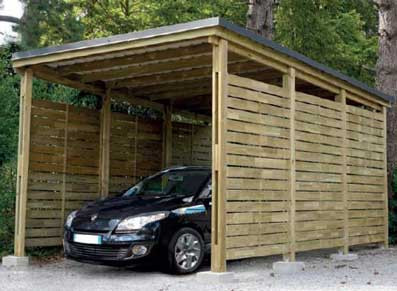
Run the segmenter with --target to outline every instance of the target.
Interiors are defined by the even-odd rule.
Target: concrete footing
[[[197,280],[198,280],[203,283],[234,283],[238,281],[235,277],[233,272],[215,272],[207,271],[205,272],[198,272],[196,275]]]
[[[277,274],[288,274],[300,272],[304,270],[305,268],[305,264],[302,262],[291,262],[279,261],[281,262],[277,262],[273,263],[273,271]]]
[[[7,256],[2,258],[2,265],[5,267],[25,267],[29,265],[29,257],[25,256],[24,257],[14,256]]]
[[[344,254],[342,253],[338,253],[334,254],[331,254],[330,258],[334,261],[353,261],[358,259],[358,255],[353,253]]]

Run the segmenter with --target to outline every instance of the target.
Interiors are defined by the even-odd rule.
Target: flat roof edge
[[[90,40],[85,40],[66,44],[57,46],[53,46],[14,53],[12,56],[12,61],[16,61],[43,56],[71,51],[81,50],[83,49],[117,44],[120,43],[127,42],[164,35],[207,28],[218,26],[220,25],[220,17],[215,17],[211,18],[184,23],[166,26],[122,34]]]

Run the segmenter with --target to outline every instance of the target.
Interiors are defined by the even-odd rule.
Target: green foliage
[[[190,21],[215,16],[221,16],[240,24],[244,24],[247,6],[244,0],[199,0],[195,1],[183,0],[105,0],[101,1],[93,0],[23,0],[26,8],[18,30],[22,37],[22,47],[27,48],[33,48],[70,42],[123,33],[171,24]]]
[[[275,14],[276,28],[276,41],[311,58],[367,83],[372,85],[374,81],[374,67],[376,63],[377,38],[374,34],[376,17],[376,8],[367,1],[325,0],[282,0],[279,5]],[[371,14],[370,22],[364,22],[364,18]],[[366,1],[367,5],[360,5]]]
[[[17,149],[18,126],[19,114],[18,115],[19,107],[19,78],[12,71],[10,64],[11,51],[16,48],[9,46],[3,49],[0,49],[0,167],[5,162],[15,156]]]
[[[13,160],[0,167],[0,234],[0,257],[4,256],[3,255],[12,253],[13,244],[14,228],[14,220],[15,198],[16,172],[16,162],[17,161]]]
[[[390,243],[394,244],[397,243],[397,197],[395,194],[391,199],[389,196],[389,237]],[[395,169],[393,175],[392,185],[394,194],[395,193],[397,193],[397,169]]]
[[[89,38],[112,35],[161,26],[216,16],[221,16],[241,24],[245,22],[246,2],[239,0],[200,0],[196,1],[184,0],[109,0],[105,1],[87,0],[69,0],[74,6],[78,12],[78,15],[84,15],[81,20],[85,27],[84,38]]]
[[[17,29],[21,34],[21,45],[25,48],[34,48],[71,42],[81,40],[83,33],[83,27],[76,14],[73,4],[63,0],[21,0],[25,6],[25,11],[21,21],[21,23]]]

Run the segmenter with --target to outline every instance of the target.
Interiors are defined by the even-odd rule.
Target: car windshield
[[[196,194],[207,180],[210,174],[206,171],[168,171],[146,178],[122,194],[123,197],[140,196],[168,196],[172,195],[183,196],[191,196]]]

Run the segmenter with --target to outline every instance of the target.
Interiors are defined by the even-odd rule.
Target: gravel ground
[[[277,275],[272,272],[271,264],[281,258],[275,256],[265,258],[236,261],[228,263],[228,271],[234,272],[238,282],[222,284],[210,284],[197,280],[195,275],[175,276],[162,273],[153,267],[125,269],[81,264],[67,260],[60,260],[56,262],[43,264],[36,262],[24,269],[6,269],[0,265],[0,290],[30,290],[34,291],[65,290],[118,290],[160,291],[175,290],[203,291],[208,290],[226,290],[230,291],[247,290],[339,290],[397,290],[397,248],[391,248],[386,250],[365,248],[354,250],[360,256],[356,262],[333,262],[328,258],[333,251],[309,252],[298,255],[297,259],[306,263],[305,271],[292,275]],[[209,270],[209,266],[204,266],[201,271]]]

